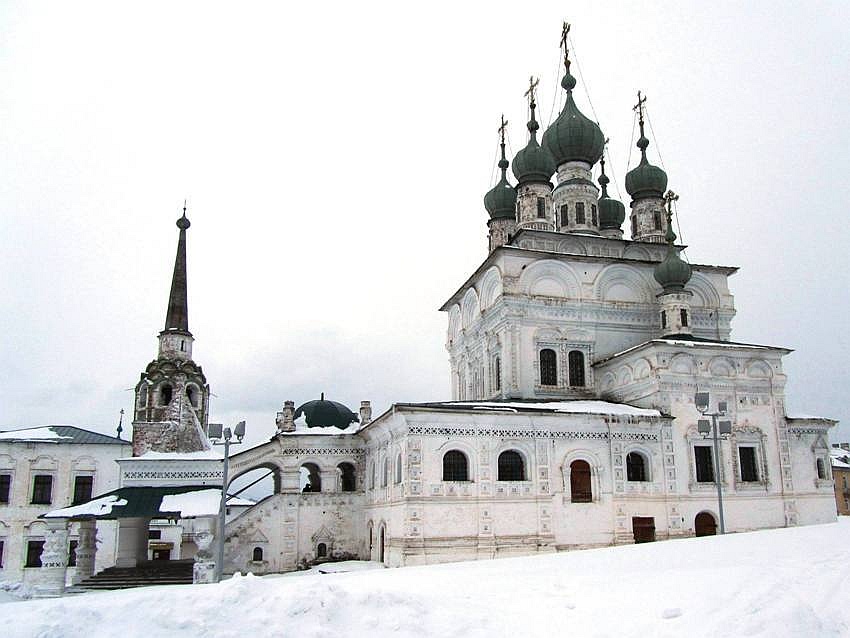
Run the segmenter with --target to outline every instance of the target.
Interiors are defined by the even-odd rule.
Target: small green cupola
[[[604,147],[604,136],[599,126],[580,112],[573,98],[573,90],[577,83],[575,78],[570,72],[566,35],[569,30],[569,25],[565,25],[565,31],[562,37],[562,44],[565,53],[564,57],[565,73],[560,85],[567,91],[566,104],[557,119],[548,127],[543,136],[543,145],[551,154],[557,167],[567,162],[580,161],[593,165],[601,158]]]
[[[655,267],[654,278],[663,287],[663,294],[681,292],[692,276],[692,269],[690,265],[679,257],[679,251],[674,245],[676,236],[672,229],[672,214],[670,209],[671,201],[679,198],[671,192],[668,196],[667,225],[666,239],[668,244],[668,251],[664,260]]]
[[[622,226],[626,215],[623,203],[610,197],[607,192],[607,185],[611,182],[605,173],[605,161],[603,156],[600,161],[601,169],[601,174],[598,179],[601,189],[601,196],[598,201],[600,231],[615,231],[622,235]]]
[[[484,205],[489,215],[491,220],[506,218],[515,219],[517,194],[515,188],[508,183],[507,174],[508,162],[505,156],[505,143],[504,134],[507,123],[502,116],[502,123],[499,130],[501,138],[500,144],[501,150],[501,157],[498,165],[501,171],[501,177],[499,181],[484,197]]]
[[[538,143],[536,136],[540,126],[535,117],[536,106],[533,89],[537,85],[532,82],[530,93],[530,119],[527,125],[529,133],[529,140],[526,146],[517,153],[512,162],[512,170],[520,185],[530,183],[549,183],[551,177],[556,171],[555,161],[549,151]]]
[[[625,188],[634,201],[644,198],[651,197],[663,198],[667,186],[668,178],[664,170],[649,163],[646,152],[650,142],[644,133],[643,105],[647,99],[638,93],[638,103],[640,135],[636,145],[641,150],[641,159],[637,167],[627,173],[625,179]]]

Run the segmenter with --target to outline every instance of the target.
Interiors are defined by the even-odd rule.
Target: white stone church
[[[625,206],[608,195],[604,163],[605,139],[598,125],[580,113],[573,96],[576,83],[565,51],[566,105],[538,143],[533,85],[529,93],[528,143],[508,164],[502,130],[501,179],[483,200],[489,217],[489,256],[441,306],[448,316],[447,346],[451,364],[452,400],[425,404],[395,403],[374,419],[367,400],[356,413],[324,397],[298,407],[288,400],[277,416],[277,432],[268,442],[230,457],[232,479],[265,467],[274,478],[274,493],[227,522],[224,571],[280,572],[327,560],[359,558],[396,566],[527,554],[715,533],[721,521],[715,479],[722,488],[727,532],[830,522],[836,518],[827,435],[835,420],[790,417],[785,413],[783,360],[788,348],[733,342],[731,324],[736,311],[727,281],[737,268],[684,262],[672,226],[676,199],[664,170],[650,163],[640,98],[640,161],[625,177],[630,198],[630,239],[624,239]],[[157,358],[148,366],[136,388],[132,461],[121,462],[130,485],[179,485],[200,491],[221,480],[220,462],[207,455],[210,387],[193,358],[186,299],[186,219],[183,215],[167,320]],[[711,412],[727,404],[719,464],[714,461],[712,443],[701,431],[694,395],[709,392]],[[119,558],[130,565],[151,518],[138,508],[119,523]],[[193,469],[192,454],[201,454],[203,468]]]

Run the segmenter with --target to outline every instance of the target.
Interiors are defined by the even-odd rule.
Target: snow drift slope
[[[834,524],[520,558],[400,569],[282,578],[237,577],[217,585],[156,587],[120,592],[95,593],[60,599],[4,604],[3,638],[78,636],[164,637],[173,636],[233,637],[294,636],[301,638],[332,636],[414,636],[418,638],[581,635],[591,636],[850,636],[850,583],[845,570],[850,561],[850,519]]]

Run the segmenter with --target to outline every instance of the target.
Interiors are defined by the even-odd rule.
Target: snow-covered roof
[[[827,417],[800,414],[796,414],[790,415],[786,414],[786,420],[804,420],[827,421],[833,421],[835,420]]]
[[[130,445],[129,441],[105,435],[73,426],[61,425],[49,425],[45,426],[4,431],[0,432],[0,441],[19,442],[58,443],[83,444],[99,444]]]
[[[128,517],[139,517],[158,518],[169,517],[186,518],[218,515],[221,497],[221,489],[204,486],[178,486],[156,487],[132,486],[120,488],[80,505],[57,509],[44,514],[41,518],[73,518],[77,519],[94,518],[112,519]],[[244,503],[254,505],[253,501]],[[248,499],[237,499],[243,501]]]
[[[830,448],[831,464],[833,468],[845,469],[850,470],[850,451],[842,448]]]
[[[591,414],[627,416],[659,417],[663,415],[659,410],[636,407],[626,404],[595,400],[575,400],[573,401],[538,401],[534,402],[514,401],[464,401],[410,404],[396,404],[405,407],[442,408],[444,409],[505,412],[516,412],[529,411],[553,413],[580,414]]]
[[[783,347],[706,339],[689,335],[681,335],[675,337],[659,338],[651,339],[616,353],[597,361],[592,365],[598,365],[645,347],[655,344],[664,345],[673,345],[682,347],[697,348],[703,347],[708,348],[749,349],[754,350],[777,351],[788,353],[793,351]]]
[[[310,427],[306,425],[306,421],[301,417],[295,421],[296,430],[288,432],[280,432],[279,434],[283,436],[309,436],[313,435],[324,436],[332,436],[356,434],[363,426],[359,422],[354,422],[344,429],[333,426],[321,427]]]

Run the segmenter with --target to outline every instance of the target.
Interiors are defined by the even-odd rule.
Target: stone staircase
[[[133,568],[126,568],[110,567],[74,586],[73,590],[79,591],[124,589],[138,587],[160,585],[191,584],[193,580],[193,560],[152,561],[142,563]]]

